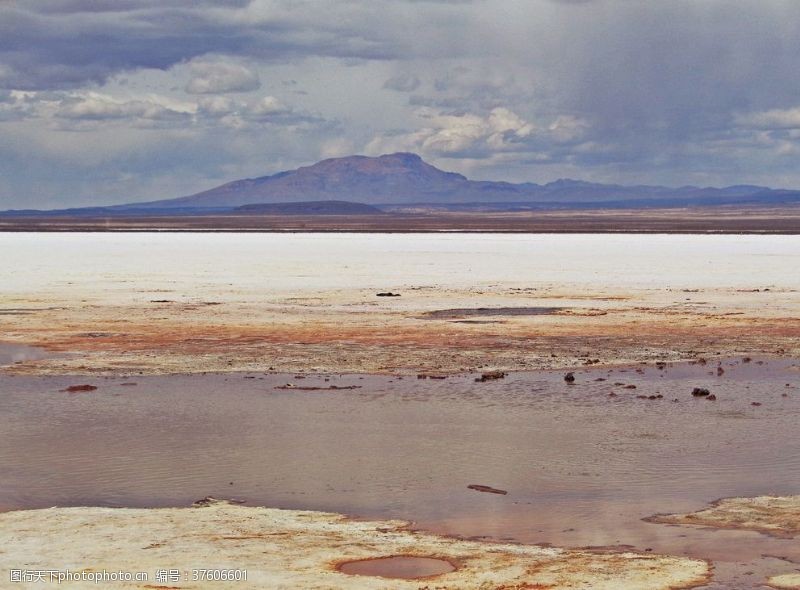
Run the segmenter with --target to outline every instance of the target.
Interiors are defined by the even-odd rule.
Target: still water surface
[[[207,495],[244,499],[252,505],[337,511],[361,517],[409,519],[426,529],[452,534],[572,546],[634,545],[638,548],[714,559],[722,588],[746,587],[761,574],[785,570],[788,565],[768,555],[800,561],[800,543],[757,534],[649,524],[640,519],[655,513],[695,509],[722,496],[797,493],[800,488],[800,370],[790,361],[766,359],[764,364],[721,361],[726,373],[716,376],[717,361],[699,365],[577,371],[575,385],[565,384],[562,373],[518,373],[494,382],[476,383],[472,374],[440,380],[362,376],[222,375],[87,379],[99,389],[74,395],[60,390],[88,378],[0,376],[0,508],[11,509],[64,505],[183,506]],[[719,399],[715,402],[691,397],[696,386],[710,387]],[[468,484],[488,485],[509,491],[507,496],[470,491]],[[303,391],[298,388],[332,386],[357,388]],[[653,400],[636,397],[661,394],[664,398]]]

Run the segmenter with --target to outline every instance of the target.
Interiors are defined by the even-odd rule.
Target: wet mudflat
[[[162,377],[0,376],[0,509],[85,505],[144,507],[185,506],[206,495],[244,499],[248,505],[336,511],[359,517],[408,519],[424,530],[461,536],[575,547],[634,546],[637,550],[714,559],[716,588],[758,588],[765,576],[789,571],[800,563],[798,540],[773,538],[756,532],[671,526],[641,520],[656,513],[693,511],[720,497],[796,493],[800,488],[800,437],[795,436],[800,412],[800,368],[789,359],[735,357],[702,363],[576,369],[574,382],[566,383],[563,371],[511,373],[501,379],[476,383],[474,373],[433,379],[354,375],[229,374]],[[508,491],[506,495],[476,492],[471,483]],[[693,388],[707,388],[716,400],[692,396]],[[97,390],[62,392],[74,385],[93,385]]]
[[[606,364],[691,358],[698,355],[786,354],[800,357],[800,289],[796,272],[800,264],[800,236],[649,235],[351,234],[0,234],[0,250],[11,252],[0,287],[0,340],[42,346],[57,356],[15,364],[16,374],[157,374],[250,371],[407,374],[476,372],[486,368],[517,371],[573,367],[591,359]]]

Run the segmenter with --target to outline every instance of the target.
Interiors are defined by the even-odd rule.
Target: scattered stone
[[[750,358],[752,357],[744,357],[742,360],[743,363],[750,363],[752,359]]]
[[[564,381],[568,383],[574,383],[575,379],[574,373],[572,372],[567,372],[564,377]]]
[[[717,376],[719,376],[723,375],[725,371],[724,370],[722,367],[718,367],[716,371]]]
[[[493,380],[504,379],[508,374],[502,371],[496,370],[493,371],[482,373],[481,377],[475,379],[476,382],[484,382]]]
[[[704,388],[694,388],[692,391],[692,395],[696,397],[702,397],[710,395],[710,391],[708,389]]]
[[[97,386],[86,384],[82,384],[80,385],[74,385],[70,386],[60,391],[65,392],[73,393],[80,392],[87,392],[97,390]]]
[[[275,389],[284,390],[288,389],[300,391],[322,391],[345,390],[352,390],[361,388],[362,386],[353,385],[345,386],[341,386],[333,385],[324,387],[318,386],[296,386],[292,384],[287,384],[282,386],[276,386]]]
[[[469,489],[481,492],[488,493],[503,495],[507,495],[508,491],[499,489],[484,485],[476,484],[471,484],[467,486]]]
[[[753,406],[757,407],[762,405],[762,403],[758,402],[751,402],[751,406]]]
[[[637,389],[637,386],[632,384],[629,384],[624,386],[625,389]]]
[[[380,292],[376,294],[376,296],[381,297],[397,297],[402,296],[398,293],[388,292]]]
[[[712,394],[708,396],[705,398],[709,401],[716,401],[717,399],[716,395]]]

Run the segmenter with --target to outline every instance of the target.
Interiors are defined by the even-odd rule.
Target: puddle
[[[337,569],[343,573],[353,575],[372,576],[395,579],[416,579],[436,576],[455,571],[456,567],[448,560],[427,557],[409,556],[391,556],[379,558],[352,561],[341,564]]]
[[[548,315],[554,314],[566,309],[562,307],[501,307],[497,308],[456,308],[430,311],[420,316],[424,319],[452,319],[456,320],[471,317],[492,317],[499,316],[504,317],[525,316]]]
[[[8,365],[23,361],[38,360],[50,357],[51,355],[41,348],[19,344],[5,343],[0,342],[0,366]]]

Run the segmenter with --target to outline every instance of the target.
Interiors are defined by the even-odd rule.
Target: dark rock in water
[[[751,406],[760,406],[763,405],[759,402],[751,402]]]
[[[723,375],[725,371],[724,370],[722,367],[718,367],[716,371],[717,375],[718,376],[719,376]]]
[[[471,484],[467,486],[469,489],[481,492],[503,495],[507,495],[508,491],[495,488],[488,486],[476,484]]]
[[[692,392],[692,395],[696,397],[702,397],[710,395],[710,391],[708,389],[702,388],[694,388]]]
[[[716,401],[717,399],[716,395],[712,394],[706,397],[706,399],[710,401]]]
[[[574,373],[572,372],[567,372],[564,377],[564,381],[568,383],[574,383],[575,379]]]
[[[481,377],[475,379],[476,382],[484,382],[494,380],[503,379],[507,374],[502,371],[497,370],[493,371],[482,373]]]
[[[397,297],[402,296],[398,293],[388,292],[380,292],[376,294],[376,296],[381,297]]]
[[[74,385],[70,386],[60,391],[64,392],[68,392],[72,393],[79,392],[87,392],[96,390],[97,386],[90,385],[86,384],[82,384],[80,385]]]
[[[287,384],[282,386],[277,386],[273,389],[284,390],[309,391],[326,391],[349,390],[360,389],[363,386],[354,385],[342,386],[332,385],[323,387],[319,386],[297,386],[293,384]]]

